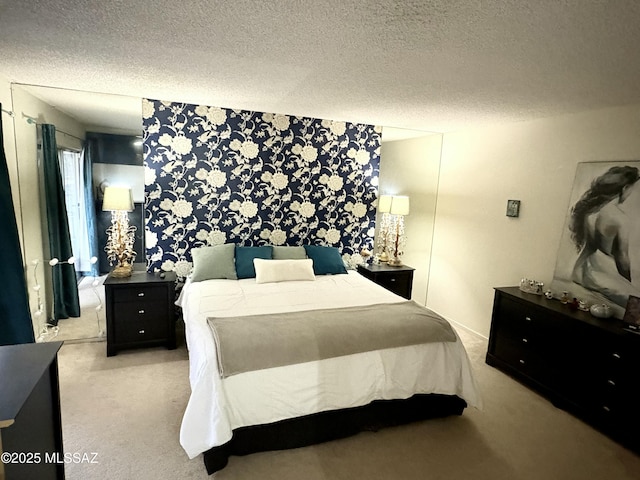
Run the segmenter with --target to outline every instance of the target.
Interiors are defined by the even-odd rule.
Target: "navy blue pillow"
[[[272,259],[272,246],[247,247],[239,246],[235,246],[235,258],[236,272],[238,279],[249,278],[255,278],[256,274],[253,262],[253,258],[268,259]]]
[[[313,260],[314,275],[339,274],[346,274],[347,271],[338,249],[334,247],[306,245],[304,247],[308,257]]]

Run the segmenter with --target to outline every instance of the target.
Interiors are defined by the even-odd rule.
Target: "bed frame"
[[[363,431],[376,431],[385,427],[404,424],[420,420],[461,414],[468,404],[458,396],[433,394],[418,394],[403,400],[378,400],[364,406],[324,412],[263,425],[244,427],[234,430],[232,439],[227,443],[204,452],[204,461],[208,474],[212,474],[226,466],[231,455],[245,455],[262,451],[279,450],[301,447],[350,436]]]

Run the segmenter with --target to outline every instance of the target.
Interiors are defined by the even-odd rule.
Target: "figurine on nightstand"
[[[372,259],[372,252],[365,248],[362,248],[360,252],[360,256],[362,257],[365,264],[369,264]]]
[[[543,291],[544,283],[535,280],[531,280],[527,278],[521,279],[519,289],[524,292],[538,295],[542,295]]]
[[[575,296],[568,304],[570,310],[575,311],[577,311],[579,307],[579,302],[577,298]]]
[[[605,319],[611,317],[613,313],[612,309],[606,304],[595,304],[590,307],[590,313],[597,318],[601,318]]]

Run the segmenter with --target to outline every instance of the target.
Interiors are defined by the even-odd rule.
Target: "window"
[[[81,152],[65,149],[59,149],[59,161],[65,196],[66,208],[73,252],[76,259],[75,269],[78,273],[91,271],[89,243],[86,221],[86,216],[84,188],[84,177],[82,157]]]

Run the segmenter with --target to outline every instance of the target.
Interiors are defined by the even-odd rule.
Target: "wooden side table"
[[[411,299],[414,268],[405,265],[397,267],[391,267],[385,264],[367,264],[363,265],[358,265],[357,269],[358,273],[389,290],[407,299]]]
[[[112,356],[122,349],[163,345],[170,349],[176,349],[175,316],[175,284],[176,276],[174,272],[157,273],[155,274],[144,271],[134,271],[130,277],[120,278],[110,276],[104,281],[105,288],[107,335],[107,356]]]

